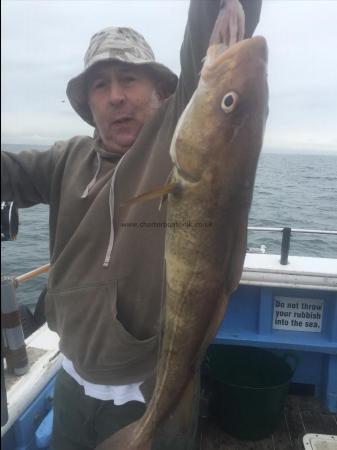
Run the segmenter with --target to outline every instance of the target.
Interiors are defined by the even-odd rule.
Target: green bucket
[[[224,431],[239,439],[248,440],[256,440],[264,438],[271,434],[277,426],[282,415],[290,381],[296,368],[291,368],[286,359],[295,357],[288,354],[281,357],[271,352],[257,348],[250,347],[213,345],[208,348],[207,362],[212,382],[210,401],[210,410]]]

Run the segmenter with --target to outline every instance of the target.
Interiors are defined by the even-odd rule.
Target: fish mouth
[[[266,40],[263,36],[254,36],[254,37],[242,40],[228,48],[224,47],[224,44],[215,44],[209,47],[201,74],[202,79],[208,80],[218,74],[224,67],[229,71],[233,70],[233,68],[237,67],[243,62],[246,64],[251,64],[252,60],[259,61],[265,65],[268,61],[268,48]]]
[[[259,55],[262,60],[266,62],[268,62],[268,47],[266,39],[262,36],[258,35],[260,36],[255,36],[252,38],[251,38],[253,41],[255,46],[259,48]]]

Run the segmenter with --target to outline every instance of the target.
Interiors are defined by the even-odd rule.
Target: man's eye
[[[123,78],[123,82],[128,83],[130,83],[137,80],[137,77],[134,75],[125,75]]]
[[[103,80],[98,80],[94,82],[92,86],[92,89],[97,90],[102,89],[106,86],[106,82]]]

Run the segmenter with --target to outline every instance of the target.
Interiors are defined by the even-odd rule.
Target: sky
[[[92,34],[108,26],[130,26],[143,34],[152,47],[158,61],[167,65],[179,75],[180,70],[179,53],[186,22],[189,2],[184,0],[94,0],[1,0],[1,73],[1,106],[2,114],[1,127],[2,143],[44,145],[80,134],[92,135],[93,129],[88,125],[73,111],[65,93],[67,82],[83,70],[83,57]],[[267,40],[269,51],[268,77],[270,93],[269,112],[264,143],[264,151],[305,151],[337,154],[337,0],[263,0],[261,16],[255,35],[263,35]]]

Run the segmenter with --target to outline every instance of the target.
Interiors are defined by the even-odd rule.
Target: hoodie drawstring
[[[95,173],[93,178],[89,183],[85,189],[81,196],[82,199],[87,198],[88,195],[90,191],[94,186],[96,182],[97,178],[98,175],[101,169],[101,157],[99,153],[96,153],[98,161],[98,165]]]
[[[115,203],[114,188],[117,172],[124,157],[126,153],[125,153],[116,166],[111,180],[109,196],[109,200],[110,218],[111,222],[109,242],[105,258],[103,265],[103,267],[108,267],[111,257],[112,250],[114,243],[114,225],[113,221],[114,217],[114,209]]]

